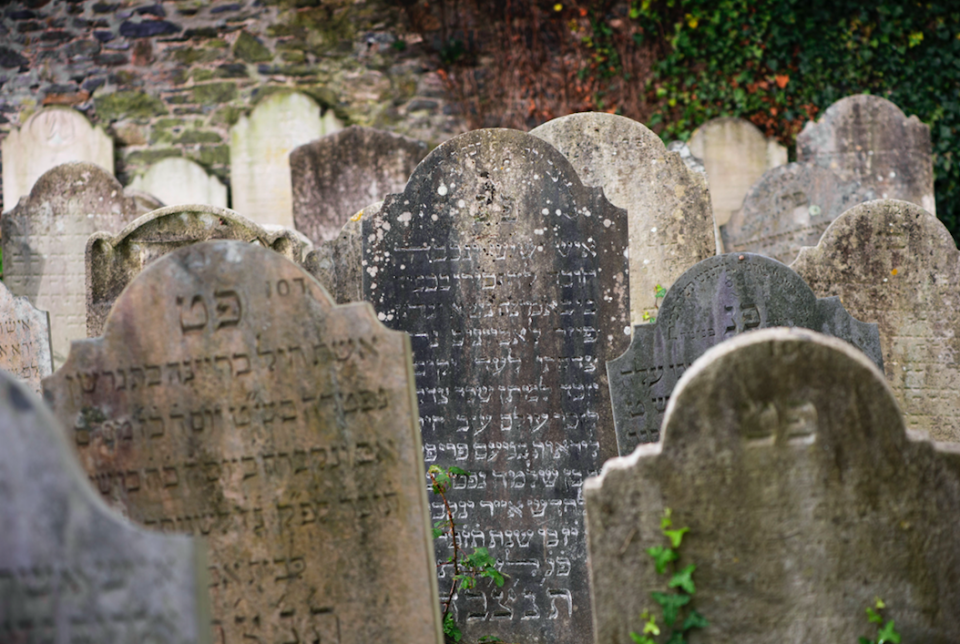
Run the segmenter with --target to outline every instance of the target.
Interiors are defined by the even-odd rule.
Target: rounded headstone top
[[[124,210],[124,189],[118,180],[106,170],[93,163],[81,161],[61,164],[45,172],[37,179],[30,192],[28,201],[34,204],[43,201],[54,202],[53,209],[56,213],[63,207],[67,207],[76,211],[78,206],[84,205],[82,209],[94,212],[108,212],[113,208],[107,207],[101,199],[106,194],[118,210]],[[76,201],[83,195],[87,195],[95,201],[88,204]]]
[[[908,117],[895,103],[876,95],[860,94],[843,98],[832,104],[816,122],[808,121],[797,138],[797,160],[815,160],[819,155],[840,153],[903,148],[915,148],[930,154],[929,127],[914,116]]]

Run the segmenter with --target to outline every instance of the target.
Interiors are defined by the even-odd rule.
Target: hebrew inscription
[[[26,298],[13,296],[5,286],[0,283],[0,369],[14,375],[36,393],[40,393],[40,380],[52,372],[49,317],[47,312],[35,309]]]

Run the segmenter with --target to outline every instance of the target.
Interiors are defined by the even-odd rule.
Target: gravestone
[[[584,483],[597,644],[630,642],[629,632],[642,632],[641,611],[655,608],[651,591],[669,592],[666,575],[657,574],[647,548],[668,545],[659,525],[664,509],[671,508],[674,528],[689,528],[682,541],[677,571],[695,564],[693,608],[707,618],[709,625],[690,640],[750,644],[777,642],[853,642],[878,628],[867,621],[864,610],[880,596],[904,641],[945,644],[960,641],[960,542],[955,519],[960,510],[960,454],[956,449],[907,436],[896,401],[873,363],[847,343],[806,330],[768,329],[733,339],[710,350],[683,376],[667,411],[662,443],[640,446],[632,455],[606,462],[602,476]]]
[[[382,201],[368,206],[349,219],[335,239],[322,243],[308,254],[304,263],[304,268],[320,281],[338,304],[363,301],[362,282],[362,217],[373,218],[380,210]]]
[[[610,202],[628,211],[631,320],[632,324],[641,324],[656,316],[658,287],[665,290],[685,271],[698,262],[717,253],[710,199],[705,176],[688,169],[678,154],[668,152],[658,136],[642,124],[624,117],[603,113],[580,113],[552,120],[529,132],[551,144],[567,157],[586,186],[601,186]]]
[[[149,264],[124,290],[106,321],[102,337],[76,342],[65,365],[44,382],[44,394],[102,494],[147,528],[205,536],[210,549],[211,593],[215,640],[226,642],[441,642],[437,589],[407,336],[384,329],[366,303],[336,308],[320,285],[299,267],[275,252],[241,241],[209,241],[183,247]]]
[[[27,297],[34,306],[49,312],[54,367],[58,368],[66,357],[72,340],[86,337],[85,310],[84,251],[88,236],[99,230],[117,230],[142,213],[135,198],[125,196],[120,182],[97,165],[83,162],[62,164],[45,173],[38,179],[30,193],[15,209],[3,213],[1,218],[4,281],[14,295]]]
[[[337,130],[341,127],[332,111],[328,110],[325,115],[321,115],[321,108],[308,96],[295,92],[281,92],[269,96],[260,103],[249,116],[242,116],[231,129],[230,161],[232,205],[234,209],[257,223],[293,227],[292,193],[289,154],[296,147]]]
[[[104,322],[113,304],[130,281],[151,262],[183,246],[216,239],[232,239],[260,245],[278,252],[297,264],[302,264],[307,253],[312,247],[308,240],[294,230],[280,228],[268,230],[230,210],[204,205],[170,206],[151,212],[130,223],[115,236],[108,232],[98,232],[88,237],[85,256],[86,274],[86,330],[88,338],[101,335]]]
[[[227,208],[227,189],[217,178],[207,173],[205,169],[194,161],[180,157],[167,157],[150,166],[144,174],[136,176],[128,187],[155,195],[167,206],[199,204]]]
[[[717,256],[699,263],[681,276],[665,296],[655,324],[635,326],[629,350],[607,364],[620,455],[629,454],[638,444],[658,441],[664,412],[673,391],[683,372],[710,347],[743,332],[775,326],[801,327],[818,331],[846,340],[863,351],[879,366],[882,362],[877,326],[853,319],[836,297],[818,299],[799,275],[779,262],[758,255],[743,253]]]
[[[5,285],[0,284],[0,369],[17,377],[36,393],[40,393],[40,380],[52,373],[52,362],[49,317],[46,311],[37,310],[26,298],[13,296]]]
[[[136,189],[131,187],[126,187],[123,194],[128,198],[134,201],[136,211],[142,213],[147,213],[164,207],[166,204],[153,195],[145,191]]]
[[[960,319],[957,312],[960,301],[960,254],[951,235],[939,220],[916,205],[889,199],[859,205],[845,213],[832,224],[816,248],[804,248],[792,266],[818,296],[838,296],[853,316],[878,324],[886,376],[903,410],[908,429],[926,431],[934,440],[960,442],[960,371],[955,358],[960,354]]]
[[[487,582],[458,593],[452,613],[468,641],[491,635],[512,642],[579,643],[590,640],[591,621],[580,491],[583,482],[615,449],[603,363],[627,345],[630,331],[626,212],[607,202],[600,188],[583,187],[573,167],[555,148],[535,137],[513,130],[478,130],[460,135],[439,146],[418,166],[402,194],[387,196],[377,217],[363,217],[363,292],[388,326],[411,333],[426,465],[458,466],[469,472],[450,493],[465,548],[486,547],[508,579],[503,589]],[[438,567],[442,592],[450,588],[452,569],[445,562],[451,545],[448,538],[439,542]],[[445,516],[441,499],[433,498],[434,520]]]
[[[293,197],[293,218],[296,229],[304,233],[316,245],[336,238],[349,218],[369,204],[382,200],[386,195],[401,192],[414,169],[429,151],[426,143],[393,133],[366,127],[351,126],[295,148],[290,154],[290,163]]]
[[[725,225],[734,212],[741,207],[745,195],[752,185],[769,169],[787,163],[787,150],[773,139],[767,139],[751,122],[737,118],[717,118],[706,122],[694,131],[688,143],[690,151],[694,157],[702,159],[707,175],[714,216],[718,226]]]
[[[210,642],[206,560],[202,542],[184,536],[162,535],[136,527],[104,505],[76,463],[76,457],[62,435],[62,428],[38,397],[7,373],[0,372],[0,539],[0,640],[6,643],[49,642],[110,642],[120,644],[202,644]]]
[[[706,171],[702,160],[694,156],[686,142],[677,140],[670,142],[667,146],[667,150],[678,153],[689,169],[705,175]]]
[[[742,208],[734,212],[727,224],[720,229],[725,250],[729,252],[750,252],[760,254],[788,264],[794,260],[801,247],[816,245],[826,227],[843,212],[853,206],[874,198],[873,190],[861,188],[858,182],[844,182],[831,171],[811,163],[790,163],[767,171],[745,196]]]
[[[100,126],[93,127],[85,116],[77,110],[64,107],[46,107],[29,117],[21,128],[11,130],[0,144],[3,163],[3,211],[14,209],[21,197],[27,196],[40,176],[57,165],[74,161],[85,161],[98,165],[111,175],[114,171],[113,141]]]
[[[904,200],[915,204],[936,215],[932,153],[929,127],[914,116],[908,118],[895,104],[881,97],[868,95],[856,95],[844,98],[831,105],[817,122],[808,122],[797,138],[797,160],[813,163],[833,171],[844,181],[857,181],[865,188],[872,189],[877,198]]]

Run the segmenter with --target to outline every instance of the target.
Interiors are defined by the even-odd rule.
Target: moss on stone
[[[286,50],[281,53],[281,56],[284,61],[292,63],[302,63],[306,61],[306,56],[302,50]]]
[[[266,62],[272,59],[272,54],[266,46],[256,38],[245,31],[242,31],[236,41],[233,50],[234,56],[248,63]]]
[[[195,82],[200,82],[210,80],[216,76],[212,70],[201,68],[197,68],[199,69],[194,69],[191,75]]]
[[[127,167],[136,166],[147,166],[157,162],[165,158],[182,156],[181,151],[175,148],[162,148],[160,149],[142,150],[132,151],[124,156],[124,162]]]
[[[184,47],[172,50],[172,56],[176,61],[184,64],[205,63],[213,62],[219,58],[221,53],[214,49],[206,49],[191,47]]]
[[[192,102],[204,105],[215,105],[231,101],[237,97],[237,88],[235,84],[231,82],[216,82],[196,86],[191,90]]]
[[[109,94],[97,94],[94,100],[96,112],[101,121],[112,121],[124,118],[146,118],[168,114],[167,106],[159,99],[144,92],[134,91],[120,91]]]
[[[188,130],[174,140],[174,143],[179,144],[214,143],[221,143],[223,138],[217,133],[212,131]]]
[[[229,146],[225,145],[218,145],[216,146],[205,146],[201,147],[197,160],[206,167],[217,165],[221,165],[225,166],[229,164]]]
[[[224,125],[231,126],[235,124],[243,113],[243,109],[233,106],[223,106],[215,112],[211,118],[210,123],[212,125]]]
[[[204,42],[203,46],[207,48],[224,48],[228,47],[228,43],[224,40],[219,38],[214,38],[216,39],[211,39]]]
[[[153,128],[151,131],[149,141],[151,145],[172,143],[175,137],[175,132],[170,130]]]

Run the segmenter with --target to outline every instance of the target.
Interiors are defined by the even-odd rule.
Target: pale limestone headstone
[[[290,160],[293,196],[293,216],[296,229],[302,232],[316,245],[335,238],[349,218],[368,204],[382,200],[386,195],[401,192],[417,164],[426,156],[428,149],[426,143],[393,133],[366,127],[350,126],[294,149],[290,154]]]
[[[77,451],[82,467],[97,480],[101,493],[136,522],[155,529],[205,536],[209,549],[214,637],[221,642],[442,642],[438,599],[408,336],[384,329],[367,303],[336,307],[317,281],[285,257],[256,245],[232,240],[203,242],[183,247],[147,265],[122,293],[107,319],[102,337],[76,342],[65,365],[44,382],[44,394]]]
[[[322,243],[308,254],[303,264],[305,269],[320,281],[338,304],[363,301],[362,284],[362,218],[374,218],[382,206],[382,201],[365,207],[349,219],[335,239]]]
[[[142,213],[147,213],[164,207],[166,204],[151,193],[128,186],[124,190],[124,195],[134,201],[136,210]]]
[[[792,266],[819,296],[839,296],[847,310],[857,318],[878,324],[887,379],[902,408],[908,429],[926,431],[934,440],[960,442],[960,366],[956,363],[960,352],[960,254],[950,233],[936,217],[915,205],[900,201],[880,200],[859,205],[846,212],[829,227],[817,247],[803,249]]]
[[[136,176],[128,187],[155,195],[167,206],[198,204],[203,204],[223,208],[227,207],[227,189],[217,178],[207,173],[202,166],[193,161],[180,157],[168,157],[150,166],[144,174]]]
[[[59,367],[69,351],[70,341],[86,337],[86,322],[84,252],[88,236],[99,230],[118,230],[142,213],[136,199],[125,196],[121,183],[97,165],[83,162],[62,164],[47,172],[37,180],[29,196],[22,200],[15,209],[3,213],[0,217],[2,237],[4,281],[14,295],[27,297],[35,307],[49,311],[54,367]]]
[[[52,642],[111,642],[121,644],[205,644],[210,643],[208,582],[203,541],[179,535],[163,535],[137,527],[104,505],[77,464],[75,454],[65,440],[60,424],[37,396],[7,373],[0,372],[0,595],[0,641],[7,643]]]
[[[52,360],[50,340],[50,329],[48,312],[36,309],[25,297],[15,297],[4,284],[0,284],[0,369],[17,377],[36,393],[40,393],[40,380],[52,373]]]
[[[682,377],[667,412],[662,442],[640,446],[629,456],[606,462],[601,477],[584,482],[592,589],[597,643],[631,642],[630,632],[642,633],[641,611],[650,610],[663,622],[651,591],[667,592],[668,574],[694,564],[695,595],[689,605],[710,622],[689,641],[755,644],[774,642],[854,642],[876,630],[863,611],[881,597],[904,642],[960,642],[960,537],[955,519],[960,511],[960,450],[907,435],[895,398],[875,365],[849,344],[810,331],[769,329],[735,338],[710,350]],[[659,576],[647,549],[669,544],[660,530],[660,518],[669,507],[674,529],[689,528],[679,549],[680,559]]]
[[[733,213],[742,206],[744,197],[752,185],[769,169],[787,163],[787,149],[774,140],[768,139],[750,122],[740,118],[718,118],[706,122],[694,131],[688,143],[691,154],[702,160],[707,174],[714,215],[718,226],[725,225]]]
[[[3,210],[8,211],[16,206],[20,198],[28,195],[37,179],[45,172],[60,164],[76,161],[84,161],[96,164],[112,175],[114,170],[113,141],[101,126],[94,127],[83,114],[76,110],[64,107],[47,107],[29,117],[21,128],[12,130],[0,144],[3,164]]]
[[[303,264],[312,246],[304,236],[290,229],[274,228],[268,230],[231,210],[203,205],[172,206],[151,212],[136,219],[115,235],[101,231],[90,236],[87,241],[85,254],[86,294],[86,329],[88,338],[101,335],[104,322],[114,302],[126,286],[149,263],[183,246],[216,239],[233,239],[261,245],[278,252],[297,264]]]
[[[816,123],[808,122],[797,138],[797,161],[808,161],[833,171],[844,181],[858,181],[862,186],[873,190],[877,198],[909,201],[936,215],[931,139],[929,127],[914,116],[908,118],[895,104],[886,99],[870,95],[853,95],[840,100],[830,106]]]
[[[580,113],[552,120],[529,132],[551,144],[567,157],[585,185],[601,187],[610,202],[628,211],[631,324],[642,324],[656,317],[659,302],[658,287],[664,291],[685,271],[698,262],[717,253],[714,226],[706,178],[686,166],[679,154],[668,152],[658,136],[642,124],[624,117],[603,113]]]
[[[231,192],[233,209],[258,223],[294,227],[289,153],[296,147],[340,129],[340,124],[330,109],[322,116],[320,106],[308,96],[295,92],[280,92],[263,100],[249,116],[242,116],[230,131]]]

